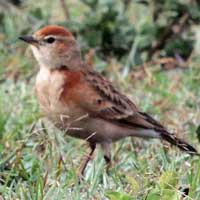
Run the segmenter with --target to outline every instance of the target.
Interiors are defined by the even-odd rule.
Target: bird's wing
[[[94,114],[100,117],[113,120],[117,120],[124,119],[130,116],[132,116],[137,112],[137,108],[133,102],[128,98],[124,95],[120,93],[112,86],[111,82],[105,79],[102,75],[97,72],[90,70],[85,73],[85,75],[86,79],[93,88],[97,94],[98,98],[97,100],[99,104],[98,109],[94,110]]]

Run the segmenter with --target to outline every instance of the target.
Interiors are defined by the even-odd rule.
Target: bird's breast
[[[73,88],[78,81],[77,77],[76,77],[71,74],[70,78],[65,72],[61,71],[53,71],[53,72],[45,68],[40,70],[37,76],[36,81],[36,92],[40,107],[41,110],[44,115],[56,124],[60,124],[61,123],[66,125],[67,121],[72,121],[86,114],[78,107],[73,99]]]

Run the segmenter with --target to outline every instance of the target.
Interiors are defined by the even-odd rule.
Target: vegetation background
[[[198,157],[192,157],[169,145],[156,140],[147,141],[139,139],[128,138],[113,145],[112,157],[113,165],[107,175],[101,151],[96,151],[95,157],[86,170],[85,180],[78,186],[76,172],[82,157],[86,155],[87,148],[84,142],[67,136],[63,133],[57,130],[50,124],[41,118],[34,92],[34,81],[38,68],[28,46],[18,40],[18,36],[31,33],[43,26],[49,24],[60,24],[70,29],[78,39],[83,53],[83,57],[99,71],[109,78],[119,88],[132,99],[145,111],[149,112],[180,137],[188,141],[199,149],[200,131],[200,61],[199,57],[200,47],[200,2],[195,0],[76,0],[0,0],[0,7],[0,195],[0,199],[11,200],[83,200],[87,199],[95,200],[99,199],[116,200],[176,200],[180,199],[189,200],[200,200],[200,161]],[[74,188],[70,187],[71,183],[75,183]]]

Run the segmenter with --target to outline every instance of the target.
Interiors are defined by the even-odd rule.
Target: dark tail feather
[[[181,150],[186,152],[191,155],[196,155],[200,156],[200,155],[194,147],[182,140],[178,138],[173,134],[166,132],[168,131],[162,131],[160,135],[163,140],[165,140],[181,149]]]
[[[153,125],[154,125],[154,130],[160,135],[161,139],[165,140],[181,149],[181,150],[186,152],[191,155],[196,155],[200,156],[200,155],[195,148],[187,143],[181,139],[177,138],[176,135],[173,134],[168,132],[162,125],[149,115],[147,113],[141,112],[140,113],[144,118],[147,121]]]

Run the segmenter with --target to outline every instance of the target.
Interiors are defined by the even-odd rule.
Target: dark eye
[[[45,39],[45,42],[49,43],[53,43],[55,40],[56,39],[52,37],[48,37],[50,38]]]
[[[101,99],[97,99],[97,104],[101,105],[100,104],[104,101]]]

